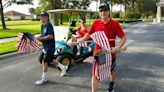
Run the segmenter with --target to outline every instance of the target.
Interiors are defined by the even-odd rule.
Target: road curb
[[[23,55],[23,53],[15,52],[11,52],[13,53],[3,54],[5,55],[0,55],[0,60],[4,60],[4,59],[16,56],[21,55]]]
[[[10,58],[16,56],[28,54],[30,53],[23,53],[17,52],[13,52],[11,53],[0,55],[0,60],[5,60],[3,59]],[[44,46],[40,46],[41,50],[43,47]]]

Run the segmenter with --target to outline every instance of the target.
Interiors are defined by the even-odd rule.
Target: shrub
[[[26,19],[25,16],[21,16],[21,20],[25,20]]]
[[[122,19],[120,19],[116,21],[119,21],[119,23],[127,23],[138,22],[142,22],[142,20],[135,19],[135,20]]]
[[[126,13],[126,16],[124,17],[131,19],[140,19],[141,18],[141,14],[139,13]]]
[[[10,19],[12,18],[7,18],[8,21],[12,20]]]
[[[40,19],[30,19],[33,21],[40,21]]]
[[[112,18],[119,18],[120,17],[120,13],[118,12],[112,12]]]

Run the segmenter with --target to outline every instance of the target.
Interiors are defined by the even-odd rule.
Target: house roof
[[[9,12],[5,12],[4,15],[5,16],[31,16],[26,14],[25,14],[15,11],[7,11]]]

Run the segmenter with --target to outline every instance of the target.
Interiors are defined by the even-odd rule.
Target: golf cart
[[[95,44],[94,42],[88,42],[88,46],[92,49],[90,50],[88,50],[88,47],[82,46],[80,48],[80,53],[81,54],[77,55],[77,46],[75,46],[79,44],[72,44],[74,45],[73,48],[69,45],[70,44],[67,44],[72,42],[71,38],[72,34],[73,34],[71,30],[73,29],[70,26],[72,22],[71,18],[72,14],[75,14],[81,16],[81,14],[90,14],[90,18],[91,17],[93,13],[98,13],[94,11],[81,10],[73,9],[56,9],[54,10],[49,10],[48,12],[51,14],[55,13],[62,14],[69,14],[69,20],[68,27],[58,26],[54,26],[55,35],[55,39],[56,45],[55,50],[56,50],[54,54],[54,59],[58,62],[59,62],[64,65],[68,66],[70,69],[71,64],[75,62],[81,61],[88,57],[92,55]],[[89,21],[89,27],[90,25],[90,19]],[[78,19],[77,20],[78,22]]]

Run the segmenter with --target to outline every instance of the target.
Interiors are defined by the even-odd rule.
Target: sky
[[[34,7],[32,8],[36,8],[38,5],[38,0],[34,0],[33,3],[33,5],[19,5],[13,4],[10,6],[4,9],[4,13],[5,12],[12,10],[22,13],[27,14],[29,14],[29,8]]]
[[[10,6],[4,9],[4,13],[5,12],[12,10],[22,13],[27,14],[29,14],[29,10],[28,12],[29,8],[34,7],[32,8],[36,8],[37,7],[39,2],[38,1],[40,0],[34,0],[33,3],[33,5],[19,5],[13,4]],[[96,7],[97,3],[96,2],[92,2],[89,7],[88,9],[91,10],[96,11]],[[120,9],[120,5],[115,5],[112,9],[115,11],[119,11]]]

